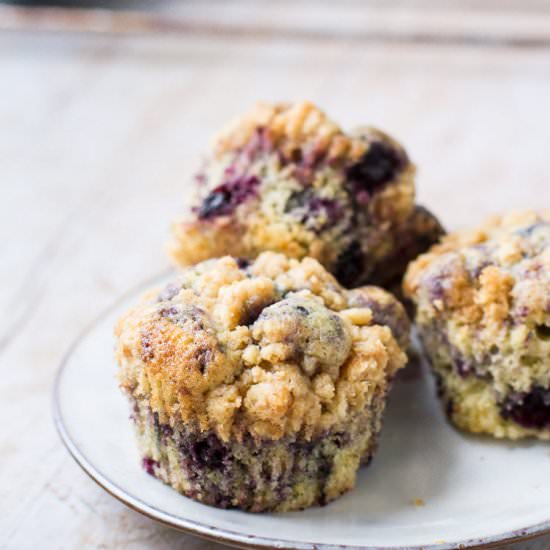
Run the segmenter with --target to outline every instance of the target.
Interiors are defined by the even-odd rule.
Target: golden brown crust
[[[300,262],[275,253],[265,253],[244,269],[231,257],[207,261],[183,272],[178,284],[161,293],[158,301],[146,301],[121,318],[116,328],[119,377],[123,389],[139,401],[145,400],[163,423],[182,421],[203,430],[212,429],[224,440],[246,434],[273,439],[299,433],[308,438],[336,425],[367,406],[376,394],[386,391],[390,379],[406,360],[389,327],[375,324],[370,308],[351,305],[349,294],[314,260],[307,258]]]
[[[212,145],[215,154],[219,156],[242,148],[249,144],[258,128],[261,128],[268,134],[273,146],[284,154],[291,155],[294,149],[307,149],[314,155],[326,157],[331,162],[343,159],[353,160],[360,158],[367,148],[366,140],[350,137],[343,133],[339,126],[327,117],[325,113],[309,101],[294,103],[258,103],[250,112],[227,125],[215,138]]]

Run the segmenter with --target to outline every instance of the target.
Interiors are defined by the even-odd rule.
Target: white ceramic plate
[[[265,515],[222,510],[200,504],[180,495],[142,471],[135,445],[127,405],[116,384],[112,329],[116,319],[143,292],[143,287],[120,302],[93,324],[73,346],[60,368],[54,391],[55,422],[65,444],[75,459],[93,479],[111,494],[137,511],[180,530],[240,547],[311,548],[359,547],[365,549],[436,550],[484,547],[535,536],[550,531],[550,445],[534,442],[515,444],[461,435],[447,424],[437,402],[431,378],[424,367],[409,365],[393,388],[387,411],[379,449],[371,466],[362,470],[354,490],[328,506],[294,513]],[[162,284],[167,279],[165,275],[153,283]]]

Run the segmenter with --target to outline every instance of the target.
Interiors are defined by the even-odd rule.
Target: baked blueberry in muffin
[[[416,303],[416,321],[425,347],[432,363],[441,396],[451,420],[459,427],[470,432],[491,434],[496,437],[516,439],[530,436],[550,440],[550,213],[520,212],[492,218],[477,230],[460,232],[449,235],[438,245],[412,263],[407,272],[404,284],[405,293]]]
[[[407,360],[403,351],[408,341],[408,320],[402,306],[388,293],[373,286],[348,292],[314,259],[292,260],[281,254],[266,252],[250,263],[229,257],[208,260],[182,271],[177,282],[150,294],[118,322],[116,330],[120,385],[130,401],[145,470],[187,496],[210,505],[254,511],[287,511],[328,503],[353,487],[359,466],[372,458],[391,379]]]
[[[345,286],[349,288],[369,283],[389,286],[400,280],[408,262],[438,240],[443,231],[435,216],[415,205],[414,167],[402,146],[383,132],[367,127],[346,134],[320,110],[309,102],[290,104],[259,105],[251,112],[231,125],[216,138],[195,181],[196,200],[187,218],[174,224],[170,252],[177,263],[184,266],[226,254],[252,259],[262,252],[272,250],[299,259],[307,256],[315,258]]]

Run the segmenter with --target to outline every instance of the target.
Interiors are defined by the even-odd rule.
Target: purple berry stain
[[[225,215],[229,215],[241,204],[251,197],[256,195],[256,189],[260,182],[256,176],[246,176],[231,180],[220,185],[211,191],[205,198],[200,206],[194,209],[197,214],[199,219],[208,219],[219,216]]]
[[[461,357],[457,356],[454,359],[454,367],[457,373],[460,377],[464,378],[472,374],[473,370],[471,363]]]
[[[316,215],[323,212],[327,219],[326,226],[332,226],[338,222],[341,218],[343,213],[340,205],[337,201],[330,199],[317,197],[313,199],[310,205],[311,212]]]
[[[160,466],[159,462],[149,457],[144,457],[142,460],[142,466],[143,468],[149,475],[154,476],[155,474],[154,469],[159,467]]]
[[[207,438],[200,440],[189,446],[188,451],[192,460],[197,467],[219,469],[223,468],[224,464],[229,454],[227,449],[216,435],[210,434]]]
[[[285,208],[285,212],[298,213],[300,216],[300,222],[306,224],[312,224],[315,231],[321,231],[332,226],[340,221],[344,213],[342,206],[337,200],[329,198],[316,196],[314,189],[309,188],[292,194],[287,203]]]

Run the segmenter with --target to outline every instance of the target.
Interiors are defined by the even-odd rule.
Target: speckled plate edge
[[[243,534],[225,529],[219,529],[204,523],[183,519],[158,509],[129,494],[101,472],[84,456],[73,441],[63,420],[59,396],[61,381],[67,364],[74,351],[80,343],[102,320],[119,307],[122,302],[150,286],[160,279],[170,274],[174,270],[166,270],[141,284],[123,295],[105,310],[84,329],[71,345],[63,357],[54,380],[52,398],[53,420],[62,442],[76,462],[90,478],[109,494],[133,510],[168,527],[208,540],[241,548],[252,549],[338,550],[448,550],[465,549],[476,550],[496,548],[502,545],[530,540],[550,533],[550,519],[528,527],[487,537],[470,539],[460,542],[405,546],[375,546],[331,545],[292,541]]]

